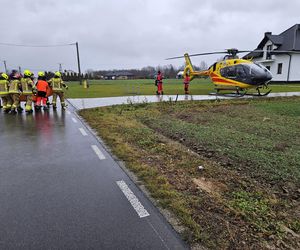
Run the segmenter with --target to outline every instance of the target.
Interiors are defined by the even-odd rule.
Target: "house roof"
[[[264,37],[262,40],[254,51],[244,56],[244,58],[258,57],[262,57],[262,52],[256,52],[255,50],[257,50],[262,50],[267,42],[270,41],[275,45],[279,47],[276,49],[272,51],[300,51],[300,24],[295,24],[295,25],[284,31],[278,35],[274,35],[270,32],[266,32]]]

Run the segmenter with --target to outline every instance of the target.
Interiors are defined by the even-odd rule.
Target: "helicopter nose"
[[[269,82],[272,78],[272,74],[270,72],[266,72],[265,78],[265,82]]]
[[[260,85],[264,84],[268,82],[272,79],[272,77],[271,73],[267,72],[264,74],[260,74],[252,77],[252,82],[256,85]]]

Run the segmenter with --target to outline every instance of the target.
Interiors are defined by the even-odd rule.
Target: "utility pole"
[[[80,65],[79,50],[78,46],[78,42],[74,43],[76,44],[77,56],[78,68],[79,76],[80,86],[82,83],[81,72]]]
[[[8,72],[6,62],[4,59],[3,61],[6,74],[8,74]]]
[[[59,63],[59,72],[62,72],[62,63]]]

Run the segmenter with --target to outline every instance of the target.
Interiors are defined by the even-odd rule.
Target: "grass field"
[[[68,98],[84,98],[107,97],[119,96],[140,95],[154,95],[156,91],[156,87],[154,85],[154,80],[145,80],[105,80],[89,81],[91,86],[87,89],[84,89],[78,82],[74,82],[68,83],[69,87],[70,87],[66,94]],[[210,80],[211,79],[196,79],[191,82],[190,87],[190,93],[193,95],[200,95],[207,94],[214,91],[214,87]],[[184,94],[182,79],[165,79],[164,82],[164,93],[169,95],[178,94]],[[300,84],[292,84],[288,85],[269,85],[273,92],[291,92],[300,91]]]
[[[160,207],[166,208],[174,213],[186,230],[181,232],[185,240],[192,244],[198,243],[210,249],[300,249],[300,137],[300,98],[289,98],[250,100],[229,100],[217,102],[183,102],[175,103],[165,102],[153,104],[146,103],[99,108],[80,111],[80,113],[98,133],[112,149],[113,153],[126,162],[126,167],[133,171],[147,188]]]

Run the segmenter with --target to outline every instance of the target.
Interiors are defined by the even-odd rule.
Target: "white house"
[[[254,61],[263,65],[270,70],[273,76],[272,81],[283,82],[300,82],[300,24],[295,24],[295,25],[286,30],[278,35],[274,35],[270,32],[266,32],[264,37],[257,47],[254,51],[243,57],[245,58],[253,58],[253,62]]]

